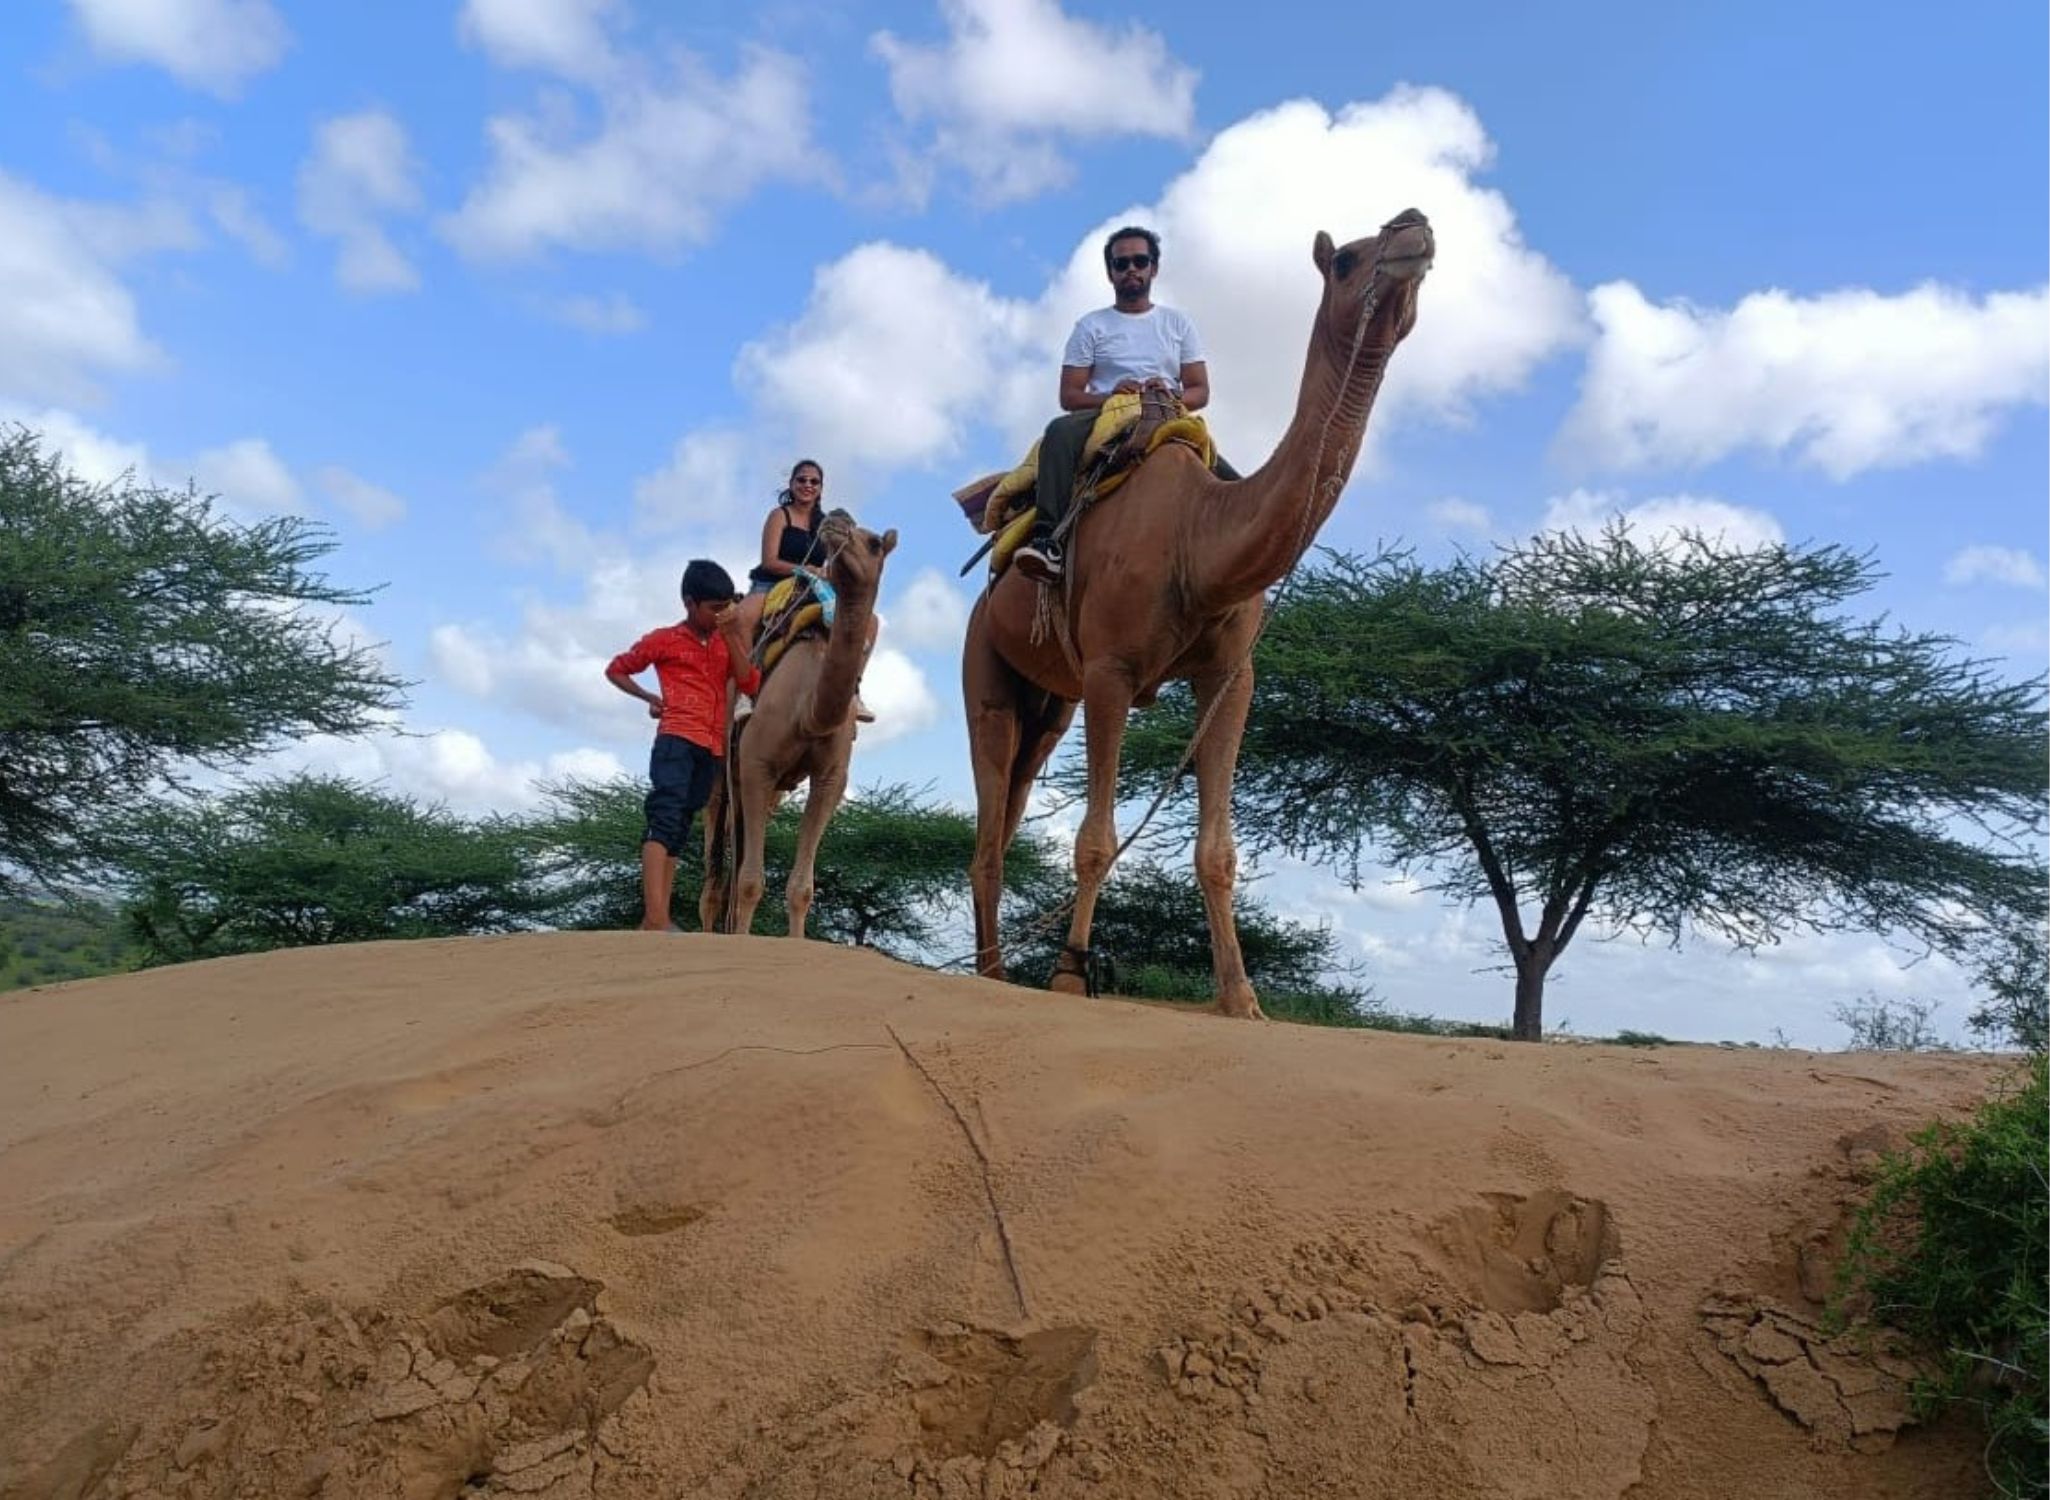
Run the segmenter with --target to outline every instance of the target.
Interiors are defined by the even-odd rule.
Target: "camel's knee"
[[[761,901],[765,888],[765,883],[761,875],[747,875],[743,874],[736,883],[736,896],[739,902],[751,909]]]
[[[1209,894],[1229,893],[1236,881],[1237,863],[1235,847],[1229,839],[1199,841],[1194,861],[1197,880],[1202,889]]]
[[[789,908],[794,911],[808,910],[814,898],[814,884],[808,880],[801,883],[793,879],[786,887],[786,902]]]
[[[1079,883],[1092,886],[1100,884],[1107,876],[1115,854],[1114,834],[1109,830],[1091,830],[1085,826],[1075,842],[1074,866]]]

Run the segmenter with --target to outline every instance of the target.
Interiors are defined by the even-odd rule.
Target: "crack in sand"
[[[1021,1316],[1029,1318],[1030,1313],[1007,1224],[994,1193],[990,1161],[959,1108],[933,1075],[886,1021],[884,1028],[898,1048],[934,1091],[953,1118],[977,1160],[987,1203],[998,1234],[1002,1254]]]

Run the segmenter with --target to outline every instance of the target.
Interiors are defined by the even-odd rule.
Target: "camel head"
[[[893,528],[880,536],[856,524],[845,510],[832,510],[820,522],[819,535],[827,550],[827,572],[836,590],[844,596],[850,593],[873,599],[878,588],[884,560],[897,544],[897,533]]]
[[[1313,247],[1313,260],[1326,281],[1320,320],[1340,351],[1350,351],[1357,336],[1361,352],[1385,355],[1408,334],[1415,323],[1419,288],[1435,257],[1434,238],[1426,216],[1412,207],[1389,221],[1378,234],[1337,248],[1327,233],[1318,232]]]

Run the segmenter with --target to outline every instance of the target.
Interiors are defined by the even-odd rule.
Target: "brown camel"
[[[814,861],[823,832],[844,795],[856,728],[854,706],[885,559],[898,542],[894,529],[879,537],[835,511],[821,524],[820,535],[829,552],[825,572],[838,597],[836,617],[828,636],[808,635],[790,644],[761,687],[754,711],[741,725],[706,810],[706,875],[699,904],[704,930],[747,933],[764,890],[764,853],[767,825],[781,796],[802,781],[810,783],[786,896],[789,937],[802,939],[813,894]],[[731,924],[726,924],[729,787],[740,808],[735,835],[742,852],[732,894]]]
[[[1312,255],[1324,284],[1293,421],[1267,464],[1241,481],[1219,481],[1185,445],[1163,445],[1114,494],[1081,515],[1069,547],[1063,614],[1068,630],[1033,630],[1039,585],[1010,568],[987,590],[971,615],[964,644],[963,685],[978,804],[977,853],[971,870],[979,972],[1004,977],[997,926],[1004,860],[1040,769],[1066,729],[1078,700],[1086,706],[1087,810],[1074,845],[1077,886],[1065,951],[1051,981],[1054,990],[1083,993],[1094,906],[1115,854],[1114,800],[1119,757],[1129,708],[1149,702],[1167,680],[1190,681],[1204,731],[1194,751],[1200,809],[1194,859],[1211,933],[1217,1006],[1224,1014],[1257,1019],[1262,1013],[1244,966],[1231,908],[1237,860],[1231,825],[1231,786],[1253,685],[1249,654],[1262,618],[1265,592],[1297,563],[1336,504],[1356,457],[1390,355],[1415,322],[1419,286],[1435,252],[1428,220],[1413,208],[1390,221],[1378,234],[1338,248],[1320,231]]]

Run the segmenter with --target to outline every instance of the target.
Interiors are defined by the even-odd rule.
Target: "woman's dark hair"
[[[800,471],[808,467],[816,471],[820,478],[820,498],[823,498],[823,489],[824,473],[822,465],[811,459],[800,459],[793,465],[785,484],[778,496],[778,504],[788,504],[794,499],[791,487]]]
[[[1113,232],[1104,243],[1103,256],[1106,268],[1110,268],[1112,258],[1112,247],[1120,241],[1132,238],[1142,238],[1148,243],[1155,266],[1159,264],[1161,256],[1160,238],[1151,230],[1143,227],[1128,225]]]

